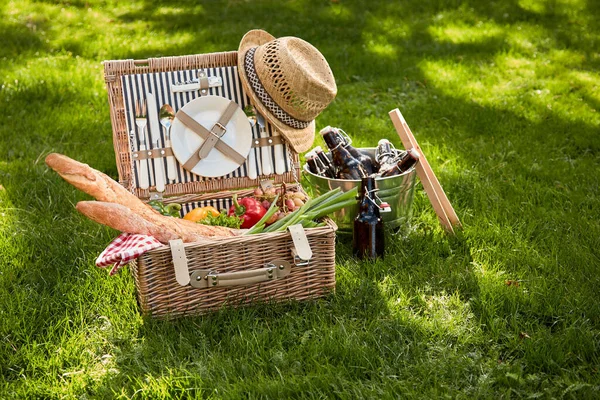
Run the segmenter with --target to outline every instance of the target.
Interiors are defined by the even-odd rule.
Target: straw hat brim
[[[315,120],[311,121],[307,127],[302,129],[295,129],[278,120],[262,103],[251,87],[244,66],[245,54],[251,48],[259,46],[277,39],[265,31],[261,30],[252,30],[245,34],[240,43],[238,50],[238,71],[243,88],[245,92],[250,98],[252,103],[260,114],[273,126],[281,133],[291,146],[297,153],[302,153],[310,149],[314,141],[315,133]]]

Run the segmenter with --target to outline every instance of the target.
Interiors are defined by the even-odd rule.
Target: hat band
[[[295,118],[279,107],[279,106],[265,90],[256,72],[255,68],[254,57],[257,47],[253,47],[246,52],[244,65],[247,77],[254,92],[264,106],[281,122],[290,127],[297,129],[303,129],[309,126],[312,121],[302,121]]]

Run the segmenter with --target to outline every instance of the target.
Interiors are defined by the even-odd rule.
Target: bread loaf
[[[92,205],[87,202],[76,209],[95,221],[112,227],[126,233],[140,233],[154,236],[160,241],[166,243],[171,239],[180,238],[185,242],[191,242],[196,241],[200,238],[213,237],[227,237],[239,235],[242,231],[225,227],[209,226],[194,223],[190,221],[164,216],[143,202],[107,175],[88,166],[61,154],[53,153],[45,157],[46,164],[72,185],[90,195],[100,202],[111,203],[122,206],[124,208],[111,206],[106,204]],[[124,219],[130,219],[130,221],[117,221],[117,217],[112,212]],[[163,239],[159,238],[156,234],[160,235]]]
[[[84,215],[97,222],[126,233],[151,235],[164,244],[169,242],[169,240],[180,239],[184,242],[195,242],[206,238],[207,235],[198,233],[191,230],[183,229],[179,232],[173,231],[167,226],[151,223],[129,209],[119,204],[95,201],[81,201],[76,205],[76,209]],[[163,217],[166,219],[171,217]]]

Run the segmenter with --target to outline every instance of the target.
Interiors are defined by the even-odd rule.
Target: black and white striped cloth
[[[206,200],[198,202],[191,202],[182,204],[182,208],[180,211],[180,216],[182,217],[189,212],[198,207],[212,206],[216,208],[222,212],[224,210],[228,210],[233,204],[233,200],[230,198],[223,198],[225,199],[220,199]]]
[[[176,93],[171,93],[171,85],[178,83],[182,83],[196,78],[196,70],[186,70],[182,71],[162,72],[144,74],[122,75],[122,82],[126,119],[133,152],[139,149],[139,139],[141,132],[135,123],[135,101],[140,100],[145,101],[147,92],[154,94],[156,99],[157,115],[162,105],[170,104],[176,112],[187,103],[200,96],[199,91]],[[244,92],[237,71],[237,67],[207,68],[205,69],[209,77],[214,76],[221,77],[223,85],[219,87],[209,88],[209,95],[221,96],[234,101],[243,108],[249,104],[249,98]],[[246,177],[248,173],[248,160],[229,175],[219,178],[204,178],[187,171],[177,161],[177,180],[167,183],[184,183],[212,179],[218,179],[236,177]],[[261,152],[266,151],[271,152],[271,169],[275,170],[275,146],[250,149],[256,154],[254,158],[258,175],[262,175]],[[276,146],[280,150],[285,161],[285,171],[288,172],[292,170],[286,143],[281,146]],[[150,186],[155,186],[153,162],[147,162]],[[148,122],[145,129],[147,148],[151,147],[150,125]],[[164,148],[166,129],[160,125],[160,146]],[[139,183],[137,167],[134,162],[133,170],[135,181],[135,187],[139,187]],[[252,130],[253,138],[260,138],[258,123]],[[266,129],[269,137],[273,136],[273,127],[268,123]],[[163,159],[165,172],[167,170],[166,159]],[[133,129],[134,134],[130,135]]]

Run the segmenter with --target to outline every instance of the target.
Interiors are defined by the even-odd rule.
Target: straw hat
[[[315,119],[337,95],[337,89],[333,74],[326,60],[316,48],[304,40],[294,37],[276,38],[262,30],[251,30],[242,38],[238,51],[238,69],[242,85],[258,112],[284,136],[296,152],[300,153],[309,149],[313,142],[315,131]]]

